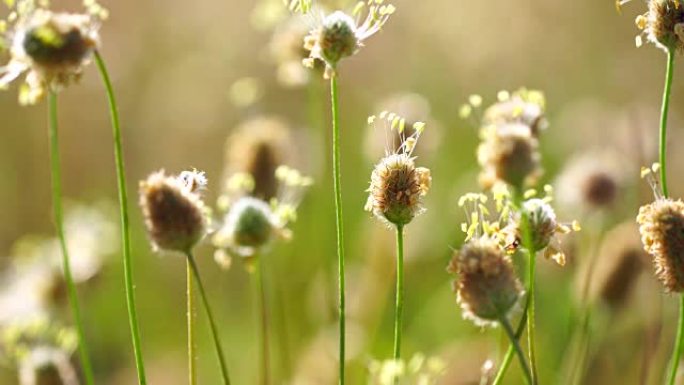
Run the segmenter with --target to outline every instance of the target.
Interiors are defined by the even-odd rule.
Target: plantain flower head
[[[637,46],[641,46],[644,42],[642,36],[645,36],[646,40],[667,52],[671,51],[680,53],[684,52],[684,7],[681,0],[648,0],[648,10],[644,14],[637,16],[635,22],[637,27],[643,32],[636,37],[636,42]],[[619,0],[617,5],[622,5],[630,0]]]

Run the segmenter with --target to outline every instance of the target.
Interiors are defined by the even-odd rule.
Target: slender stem
[[[511,326],[509,320],[504,316],[499,317],[499,321],[510,340],[512,346],[516,353],[518,357],[525,376],[526,383],[529,385],[534,384],[530,368],[525,358],[525,355]]]
[[[346,335],[345,326],[345,271],[344,248],[342,196],[341,190],[340,149],[339,117],[338,112],[338,97],[337,74],[331,75],[331,100],[332,120],[333,142],[333,172],[335,199],[337,242],[339,296],[339,384],[344,385],[345,381],[345,339]]]
[[[131,251],[130,229],[128,209],[128,197],[126,185],[126,177],[123,156],[123,147],[118,108],[113,87],[105,63],[99,52],[95,51],[94,57],[106,90],[113,133],[115,162],[117,178],[120,212],[124,277],[128,316],[135,358],[136,367],[139,385],[143,385],[147,383],[140,339],[135,297]]]
[[[49,91],[48,96],[48,131],[49,141],[52,184],[52,200],[54,223],[59,240],[62,256],[62,265],[70,303],[79,340],[79,353],[85,377],[86,383],[90,385],[94,384],[94,377],[88,349],[85,338],[84,328],[77,294],[71,270],[70,261],[64,228],[62,201],[61,172],[58,132],[57,103],[57,96],[53,91]]]
[[[681,355],[683,343],[684,335],[684,294],[680,294],[680,307],[679,318],[676,337],[675,344],[670,364],[670,372],[668,378],[668,385],[674,385],[676,381]]]
[[[536,364],[535,337],[535,276],[536,254],[533,248],[528,248],[529,254],[529,289],[529,302],[527,322],[528,338],[528,351],[533,381],[533,385],[537,383],[538,379]]]
[[[197,385],[195,343],[194,314],[194,305],[192,268],[188,260],[186,263],[186,271],[187,293],[187,315],[188,359],[189,385]]]
[[[578,385],[582,383],[587,362],[587,358],[589,351],[589,344],[591,340],[590,325],[590,313],[589,309],[585,309],[581,324],[581,328],[579,332],[577,354],[575,358],[575,366],[571,373],[570,382],[573,385]]]
[[[514,345],[510,344],[506,352],[499,369],[492,384],[493,385],[500,385],[509,366],[515,353]],[[519,322],[518,327],[516,330],[515,335],[516,340],[519,340],[523,333],[525,329],[527,317],[527,311],[529,303],[529,296],[528,296],[524,306],[523,313],[522,317]]]
[[[195,277],[198,290],[199,288],[200,297],[203,303],[209,321],[216,352],[219,363],[224,385],[230,385],[230,381],[227,367],[225,363],[224,355],[218,333],[218,330],[209,304],[197,265],[191,252],[187,252],[187,259]]]
[[[669,48],[667,56],[667,63],[666,76],[661,110],[659,136],[659,152],[660,172],[661,186],[663,195],[667,198],[669,196],[667,182],[666,158],[667,132],[667,123],[670,100],[673,76],[675,49]]]
[[[397,226],[396,231],[396,245],[397,249],[396,262],[396,289],[394,337],[394,360],[399,360],[401,357],[401,345],[402,327],[403,305],[404,283],[404,241],[403,226]],[[394,380],[398,383],[398,378]]]
[[[264,284],[263,269],[262,264],[258,257],[256,257],[256,264],[254,273],[255,285],[257,293],[258,303],[258,315],[261,328],[260,330],[261,350],[261,385],[270,385],[270,379],[269,375],[270,371],[270,354],[269,343],[268,320],[268,313],[265,286]]]

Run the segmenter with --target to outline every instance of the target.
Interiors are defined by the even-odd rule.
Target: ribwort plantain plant
[[[339,383],[343,385],[345,381],[345,354],[346,320],[345,312],[346,302],[343,214],[341,184],[341,164],[339,114],[338,67],[342,59],[352,56],[363,46],[365,41],[380,30],[395,11],[395,7],[390,4],[384,4],[384,0],[366,0],[358,3],[351,15],[339,10],[326,15],[322,13],[317,15],[316,26],[304,40],[304,48],[310,52],[310,56],[302,63],[308,67],[314,67],[317,60],[322,60],[326,64],[325,77],[330,79],[332,131],[333,184],[334,188],[337,244],[339,295]],[[301,0],[293,0],[290,5],[305,12],[311,8],[311,1]],[[366,9],[367,14],[363,22],[359,22],[352,17],[358,16]]]

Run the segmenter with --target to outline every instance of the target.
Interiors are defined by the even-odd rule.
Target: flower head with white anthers
[[[280,238],[289,239],[291,234],[287,226],[297,218],[297,208],[305,191],[313,182],[311,178],[303,175],[297,170],[284,166],[279,166],[275,172],[278,183],[278,192],[276,196],[268,201],[252,195],[255,184],[251,174],[241,173],[233,175],[228,182],[228,191],[219,198],[219,209],[225,213],[219,226],[212,238],[213,245],[218,249],[215,255],[215,259],[222,267],[227,268],[231,266],[231,256],[235,255],[250,259],[266,248],[276,239]]]
[[[643,43],[643,35],[647,41],[666,51],[671,51],[684,52],[684,3],[680,0],[648,0],[648,11],[638,16],[635,21],[636,25],[642,32],[636,38],[636,44],[639,48]],[[619,10],[621,6],[632,0],[617,0],[616,4]]]
[[[372,172],[368,198],[365,209],[373,214],[382,221],[398,226],[403,226],[409,223],[418,215],[424,212],[422,200],[429,190],[431,185],[431,175],[429,169],[415,166],[415,159],[412,155],[418,140],[425,128],[425,124],[421,122],[414,123],[410,135],[406,137],[405,119],[393,113],[384,111],[376,117],[372,115],[368,120],[369,124],[373,125],[377,122],[382,122],[389,138],[385,156],[381,159]],[[393,142],[399,137],[399,144],[389,142]]]
[[[395,11],[395,7],[391,4],[384,4],[384,0],[367,0],[358,2],[351,15],[339,10],[326,15],[321,12],[317,15],[316,27],[305,37],[304,48],[310,52],[309,57],[302,62],[308,67],[313,67],[316,59],[326,62],[326,78],[334,75],[337,66],[341,59],[354,55],[364,44],[365,40],[380,31],[384,25]],[[367,14],[361,22],[361,15],[365,8]]]
[[[37,4],[35,0],[19,0],[15,5],[8,19],[10,25],[4,37],[9,47],[10,60],[4,67],[0,67],[0,89],[6,87],[25,73],[24,84],[20,87],[19,100],[22,105],[36,104],[49,90],[57,91],[79,80],[85,66],[90,63],[93,54],[99,45],[99,28],[101,23],[107,16],[107,11],[92,0],[84,0],[85,13],[57,13],[47,9],[47,1]]]

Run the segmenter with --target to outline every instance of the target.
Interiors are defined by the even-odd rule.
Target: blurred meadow
[[[646,255],[614,276],[604,265],[620,256],[620,246],[640,244],[635,219],[639,206],[654,200],[650,186],[638,176],[640,167],[657,161],[657,135],[665,56],[651,44],[636,49],[634,18],[645,10],[642,0],[627,4],[619,15],[612,0],[543,1],[395,0],[396,12],[382,30],[366,42],[362,52],[339,64],[343,195],[347,256],[347,384],[371,384],[368,373],[374,362],[392,357],[395,255],[393,232],[364,210],[371,171],[383,154],[384,140],[367,125],[367,117],[397,106],[401,94],[427,128],[416,148],[417,162],[432,171],[432,188],[424,200],[427,211],[407,226],[403,352],[406,360],[420,353],[440,369],[439,385],[480,384],[487,359],[497,365],[508,343],[500,330],[480,327],[463,318],[446,266],[466,237],[460,229],[467,217],[457,200],[466,192],[479,191],[477,154],[479,122],[461,118],[459,109],[472,93],[483,96],[485,107],[495,102],[499,90],[535,89],[545,93],[548,128],[539,137],[544,173],[538,186],[553,184],[556,211],[561,222],[580,221],[583,230],[563,237],[566,266],[539,257],[537,268],[537,365],[542,384],[571,384],[583,303],[597,296],[590,328],[583,384],[662,384],[675,333],[678,302],[674,295],[664,294]],[[278,242],[261,261],[267,279],[273,384],[326,385],[337,383],[337,283],[331,150],[329,86],[319,71],[304,69],[309,79],[301,85],[283,84],[273,37],[292,16],[280,0],[231,1],[101,0],[111,15],[101,28],[101,54],[107,61],[120,105],[131,216],[135,289],[143,351],[150,384],[174,385],[187,383],[185,265],[182,256],[152,252],[137,202],[138,182],[160,168],[174,174],[193,168],[205,171],[209,182],[204,197],[214,207],[226,172],[241,154],[227,153],[226,141],[247,123],[287,125],[289,135],[283,149],[286,163],[313,177],[314,183],[302,197],[290,242]],[[83,258],[103,258],[86,283],[77,286],[97,384],[133,384],[137,382],[125,303],[117,210],[117,195],[107,103],[95,66],[90,65],[79,83],[59,93],[59,120],[66,213],[82,213],[66,231]],[[14,87],[0,94],[0,213],[0,269],[0,324],[29,303],[37,284],[16,286],[16,261],[53,250],[41,245],[55,237],[51,216],[50,183],[45,102],[21,108]],[[218,324],[233,384],[257,384],[259,375],[257,306],[251,279],[239,257],[227,271],[214,262],[214,250],[207,238],[194,250]],[[675,198],[683,195],[684,95],[680,69],[676,66],[669,127],[670,193]],[[601,210],[579,204],[584,174],[598,163],[618,174],[614,202]],[[197,308],[198,383],[220,384],[205,314]],[[17,368],[0,360],[0,384],[17,384]],[[517,361],[513,361],[504,384],[524,383]],[[53,311],[63,325],[73,324],[64,299]],[[81,1],[52,1],[52,9],[78,11]],[[352,10],[354,2],[341,0],[326,6]],[[598,258],[590,282],[586,285],[588,260]]]

